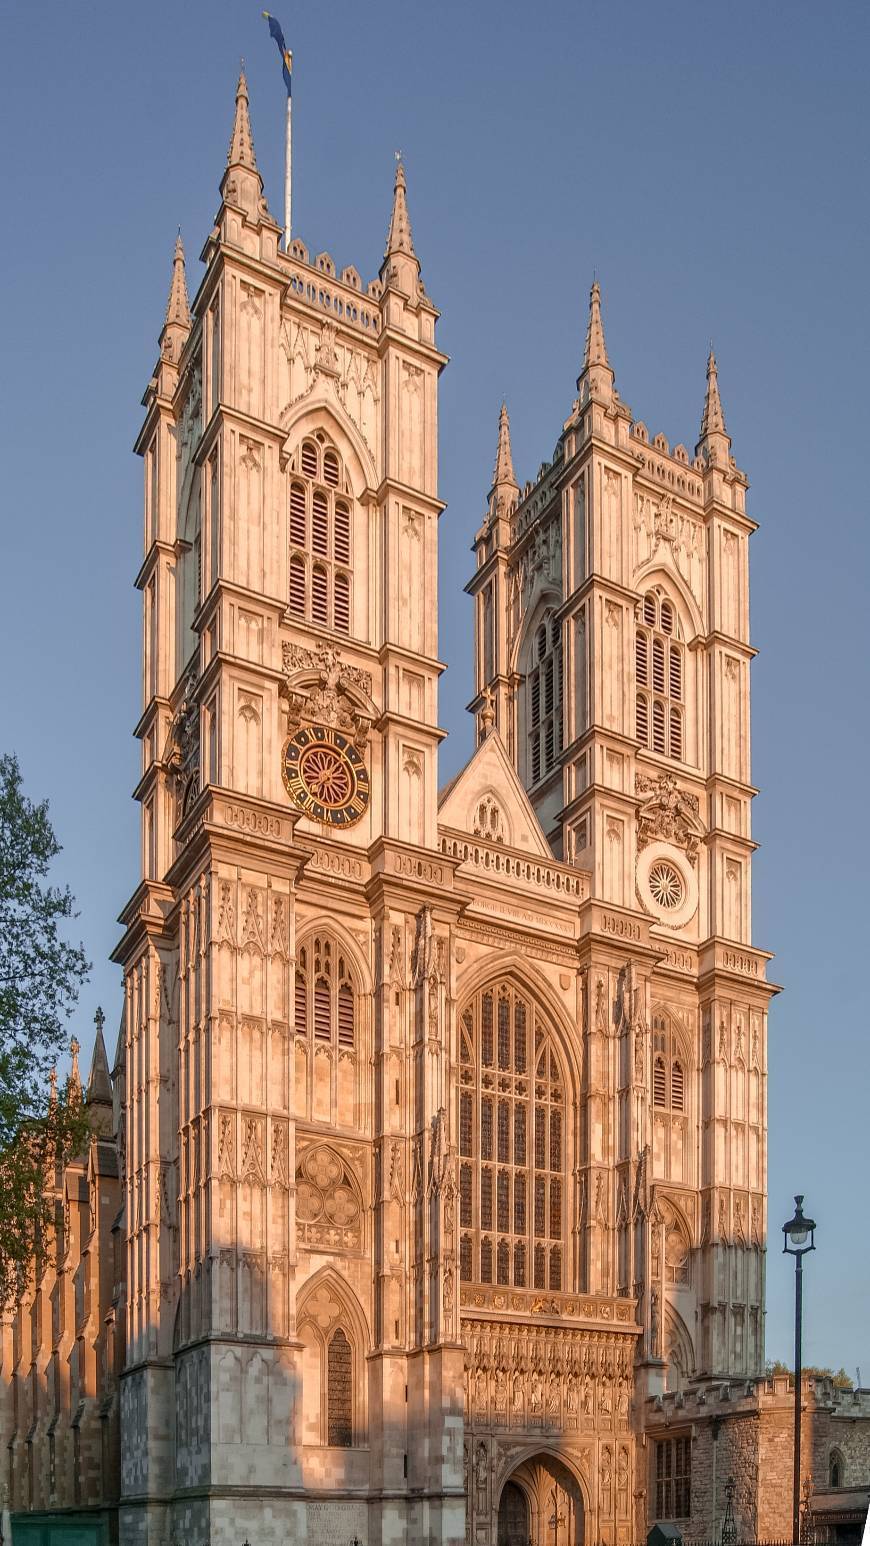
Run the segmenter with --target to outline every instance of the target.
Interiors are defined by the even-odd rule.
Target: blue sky
[[[770,1014],[769,1355],[790,1357],[792,1274],[777,1239],[798,1190],[819,1222],[818,1251],[806,1268],[806,1359],[870,1371],[870,1238],[867,1231],[868,1017],[863,978],[867,930],[867,587],[868,135],[866,84],[870,15],[865,4],[677,3],[383,3],[300,7],[281,0],[280,18],[294,52],[295,228],[309,246],[374,277],[382,255],[396,148],[405,154],[414,235],[428,289],[443,313],[439,342],[452,356],[441,397],[442,633],[445,779],[469,754],[470,606],[461,593],[493,463],[499,400],[509,399],[517,473],[524,480],[549,456],[573,398],[593,269],[603,285],[607,342],[620,392],[653,433],[694,445],[702,406],[706,350],[713,337],[735,457],[751,476],[752,572],[755,821],[754,942],[777,953],[772,975],[787,987]],[[255,3],[153,0],[146,6],[49,4],[3,8],[3,373],[0,379],[3,545],[0,567],[0,747],[18,751],[28,791],[49,797],[94,974],[82,1000],[79,1035],[89,1048],[93,1009],[102,1001],[113,1040],[121,996],[108,956],[119,934],[114,920],[135,882],[138,846],[135,808],[139,614],[132,583],[141,555],[140,466],[131,453],[165,304],[175,230],[182,224],[193,290],[201,247],[216,211],[240,54],[247,59],[255,146],[274,213],[281,215],[283,102],[279,58]]]

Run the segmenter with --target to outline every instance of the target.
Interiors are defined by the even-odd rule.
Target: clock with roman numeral
[[[282,778],[289,796],[299,809],[315,820],[337,827],[349,827],[361,819],[369,804],[370,792],[369,774],[362,756],[344,736],[332,728],[314,725],[300,729],[286,740],[282,752]]]

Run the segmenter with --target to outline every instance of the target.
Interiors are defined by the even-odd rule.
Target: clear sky
[[[752,579],[755,823],[754,943],[777,953],[771,975],[786,987],[770,1019],[768,1355],[790,1359],[793,1274],[778,1245],[797,1190],[819,1223],[818,1250],[806,1270],[806,1360],[870,1372],[870,1232],[868,1228],[867,749],[868,73],[870,14],[866,3],[751,0],[595,4],[376,0],[368,7],[273,0],[294,53],[295,233],[372,279],[383,255],[396,148],[405,153],[413,234],[450,363],[441,393],[441,558],[444,778],[470,753],[470,604],[461,591],[491,475],[501,395],[510,403],[516,471],[523,481],[550,455],[575,393],[592,271],[603,284],[607,344],[621,394],[654,433],[695,445],[709,339],[714,338],[733,453],[751,477]],[[131,452],[165,306],[176,227],[182,224],[193,291],[224,165],[240,54],[246,56],[256,151],[274,214],[282,218],[283,96],[279,59],[257,5],[224,0],[151,0],[141,5],[47,3],[2,7],[2,289],[0,637],[0,748],[18,751],[28,792],[49,797],[93,970],[77,1029],[89,1049],[93,1009],[103,1002],[111,1048],[120,1012],[119,975],[106,959],[120,933],[114,919],[136,882],[139,838],[130,792],[137,778],[139,599],[131,587],[141,556],[141,466]]]

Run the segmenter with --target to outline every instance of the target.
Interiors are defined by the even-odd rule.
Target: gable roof
[[[503,840],[506,846],[553,862],[554,856],[498,730],[492,729],[478,747],[467,764],[441,792],[439,798],[439,825],[473,837],[476,816],[482,801],[489,795],[497,806],[504,828]]]

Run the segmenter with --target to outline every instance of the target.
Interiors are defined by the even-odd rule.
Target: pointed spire
[[[78,1055],[81,1049],[77,1038],[73,1036],[70,1043],[71,1065],[68,1083],[70,1104],[80,1104],[82,1096],[82,1088],[78,1060]]]
[[[589,316],[586,336],[583,367],[584,372],[593,366],[603,366],[609,368],[610,364],[607,353],[601,315],[601,292],[597,277],[593,282],[590,293]]]
[[[87,1088],[87,1101],[89,1105],[96,1103],[112,1103],[112,1087],[103,1033],[104,1017],[102,1010],[98,1008],[94,1017],[96,1032],[90,1073]]]
[[[513,466],[509,418],[505,400],[503,400],[499,416],[498,443],[493,479],[493,489],[506,484],[518,489]]]
[[[416,259],[406,201],[406,182],[404,168],[401,159],[397,158],[397,162],[392,212],[385,253],[385,259],[403,252]]]
[[[700,441],[712,434],[727,434],[719,391],[717,365],[711,342],[707,365],[707,384],[705,402],[700,431]]]
[[[165,318],[165,325],[178,325],[189,329],[191,321],[186,278],[184,249],[179,228],[175,245],[172,277]]]
[[[237,86],[235,112],[232,134],[227,159],[227,167],[241,166],[258,171],[253,143],[249,113],[248,90],[244,66],[242,65]]]

